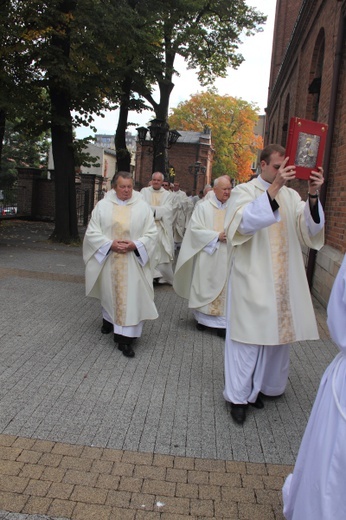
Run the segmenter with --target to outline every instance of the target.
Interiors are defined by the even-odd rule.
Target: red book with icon
[[[328,126],[327,124],[317,122],[296,117],[291,117],[290,122],[286,147],[286,154],[289,158],[288,164],[294,164],[296,168],[296,178],[301,179],[308,180],[312,170],[315,170],[322,165]]]

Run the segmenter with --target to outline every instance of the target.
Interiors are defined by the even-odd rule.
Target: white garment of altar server
[[[330,364],[322,377],[319,388],[303,438],[293,472],[287,477],[283,489],[284,515],[287,520],[346,520],[346,495],[345,491],[346,475],[346,255],[334,283],[327,309],[327,322],[332,338],[338,347],[340,352]]]
[[[291,342],[318,339],[318,332],[301,251],[301,244],[319,250],[324,242],[324,215],[322,205],[318,202],[320,222],[316,224],[311,215],[309,202],[302,201],[298,192],[283,185],[276,199],[280,209],[273,211],[266,191],[271,185],[259,177],[233,188],[225,222],[228,244],[232,245],[226,310],[227,326],[225,349],[225,381],[224,398],[235,404],[255,403],[259,392],[272,396],[281,395],[286,388],[289,366],[289,349]]]

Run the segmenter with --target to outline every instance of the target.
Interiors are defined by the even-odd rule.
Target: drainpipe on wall
[[[324,169],[324,183],[321,190],[320,199],[323,209],[325,206],[328,181],[328,173],[332,149],[334,123],[337,101],[337,94],[339,82],[340,71],[345,33],[345,17],[343,12],[341,10],[336,46],[331,94],[328,123],[328,131],[323,165]],[[311,289],[316,261],[317,251],[312,249],[310,249],[308,257],[307,270],[307,277],[310,289]]]

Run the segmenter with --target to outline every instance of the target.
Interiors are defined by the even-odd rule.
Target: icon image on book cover
[[[320,142],[320,136],[306,133],[300,132],[298,138],[297,148],[296,152],[295,163],[298,166],[309,168],[315,168],[316,166],[317,159]]]

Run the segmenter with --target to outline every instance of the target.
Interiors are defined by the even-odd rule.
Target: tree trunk
[[[115,142],[117,165],[117,171],[125,171],[130,172],[131,159],[131,155],[127,148],[126,143],[126,131],[128,122],[129,104],[131,91],[132,79],[128,77],[126,77],[122,85],[122,95],[120,105],[119,116],[118,123],[115,135]]]
[[[55,65],[49,72],[49,89],[52,121],[51,126],[52,147],[55,175],[55,228],[51,237],[54,241],[66,243],[79,240],[76,204],[75,173],[75,161],[73,143],[73,129],[71,111],[71,97],[69,80],[62,81],[60,72],[58,76],[59,68]],[[52,55],[59,59],[60,68],[67,71],[69,66],[71,30],[69,24],[69,16],[64,16],[76,10],[76,0],[61,0],[57,7],[63,15],[58,24],[56,32],[52,35],[51,44]]]
[[[75,175],[75,165],[73,145],[72,118],[70,113],[69,104],[63,93],[51,92],[51,96],[52,110],[60,115],[64,121],[63,125],[56,124],[52,123],[51,129],[53,160],[54,158],[55,202],[55,228],[51,237],[54,241],[66,243],[73,241],[79,241],[76,202]]]
[[[1,171],[1,161],[2,157],[3,143],[5,131],[6,117],[6,113],[4,110],[0,110],[0,173]]]
[[[169,105],[170,95],[174,85],[171,81],[163,81],[159,82],[160,94],[160,101],[158,106],[155,111],[156,119],[161,122],[162,130],[161,129],[160,139],[153,143],[154,147],[153,168],[153,172],[159,171],[164,174],[166,178],[168,178],[169,170],[168,147],[169,126],[167,122],[168,118]]]

